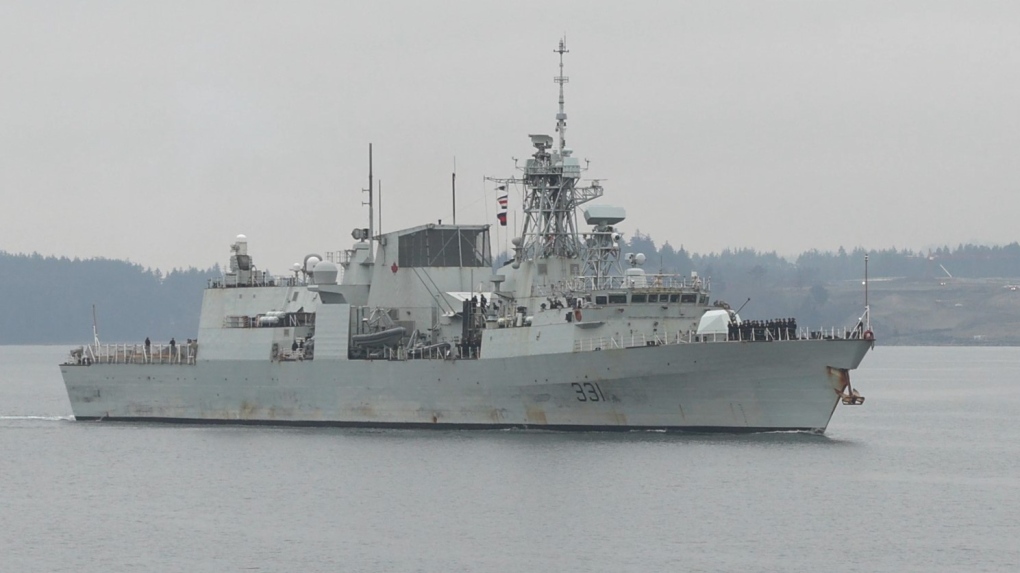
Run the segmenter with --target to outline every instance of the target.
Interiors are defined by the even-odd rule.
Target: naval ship
[[[855,326],[809,331],[791,319],[745,322],[726,303],[711,300],[709,278],[645,272],[643,254],[621,252],[624,208],[599,202],[605,192],[599,180],[582,180],[583,166],[566,142],[563,59],[567,47],[562,40],[555,52],[559,54],[559,104],[554,135],[530,135],[533,150],[514,177],[489,179],[501,206],[496,220],[505,227],[509,191],[518,190],[523,230],[512,239],[505,264],[493,265],[490,231],[497,225],[430,224],[375,234],[372,201],[371,145],[369,149],[369,228],[355,229],[351,249],[305,256],[286,277],[258,270],[243,234],[230,247],[229,269],[205,289],[197,338],[167,345],[93,343],[74,348],[60,368],[76,420],[343,426],[394,428],[710,431],[825,431],[838,404],[860,405],[865,399],[851,387],[849,375],[874,345],[867,300]]]

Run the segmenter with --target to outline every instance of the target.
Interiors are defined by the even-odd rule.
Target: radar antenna
[[[564,86],[568,79],[564,74],[563,54],[568,53],[564,37],[553,52],[559,54],[559,75],[553,79],[559,86],[559,104],[556,127],[558,142],[552,136],[532,133],[530,137],[534,151],[523,167],[517,165],[524,177],[507,179],[485,178],[503,184],[523,184],[525,191],[523,199],[524,222],[521,236],[514,240],[516,262],[541,258],[559,257],[573,259],[583,257],[585,246],[580,241],[577,230],[576,209],[580,205],[602,196],[603,189],[597,180],[586,186],[580,183],[581,165],[565,142],[566,120]]]

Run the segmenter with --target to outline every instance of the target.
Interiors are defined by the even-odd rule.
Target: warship
[[[710,278],[645,272],[643,254],[622,252],[624,208],[596,202],[605,192],[599,179],[581,180],[585,168],[567,145],[563,60],[567,45],[559,42],[559,96],[555,135],[530,135],[533,151],[513,178],[486,178],[495,193],[498,225],[428,224],[385,233],[374,232],[371,149],[369,145],[369,228],[354,229],[351,249],[304,256],[285,277],[257,269],[243,234],[230,245],[229,268],[204,291],[197,338],[169,344],[103,344],[98,341],[74,348],[60,368],[76,420],[340,426],[394,428],[709,431],[738,432],[781,431],[824,432],[838,404],[860,405],[865,399],[850,386],[850,375],[874,344],[866,295],[862,315],[854,326],[810,331],[790,319],[744,321],[726,303],[710,300]],[[517,190],[523,224],[500,266],[493,263],[489,231],[506,226],[509,194]]]

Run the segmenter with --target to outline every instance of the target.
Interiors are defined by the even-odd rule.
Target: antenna
[[[379,180],[378,185],[378,196],[379,212],[378,217],[379,223],[378,225],[379,233],[381,236],[383,232],[382,217],[382,182],[383,181]]]
[[[553,51],[559,54],[559,75],[554,78],[554,82],[559,84],[559,109],[556,117],[557,121],[557,125],[556,129],[559,135],[559,150],[561,157],[565,146],[565,136],[567,115],[565,112],[565,101],[563,84],[569,82],[569,78],[564,75],[563,54],[568,53],[566,46],[566,41],[565,36],[559,41],[559,48]]]
[[[367,238],[371,244],[374,236],[374,221],[373,198],[374,192],[373,169],[373,147],[371,143],[369,145],[369,173],[368,177],[369,181],[369,188],[363,191],[368,193],[369,196],[367,204],[369,208],[369,235]]]
[[[456,225],[456,160],[454,156],[454,168],[452,173],[451,182],[452,196],[453,218],[453,224]]]
[[[94,344],[98,353],[99,341],[97,323],[96,312],[96,308],[95,304],[92,304],[93,326]]]

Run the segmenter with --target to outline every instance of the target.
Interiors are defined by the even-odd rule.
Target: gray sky
[[[1020,63],[1020,2],[859,1],[545,2],[57,2],[0,2],[0,251],[120,258],[163,268],[224,263],[234,235],[245,232],[257,266],[279,273],[308,253],[348,248],[351,228],[366,225],[360,189],[367,186],[367,144],[375,143],[375,174],[383,183],[384,230],[451,218],[449,182],[455,156],[458,174],[458,222],[495,222],[495,195],[481,177],[513,174],[513,159],[529,155],[528,133],[554,133],[556,42],[567,34],[568,146],[592,162],[588,176],[606,179],[604,203],[624,205],[629,216],[623,227],[700,253],[744,246],[791,255],[807,249],[919,247],[963,242],[1008,243],[1019,239]]]

